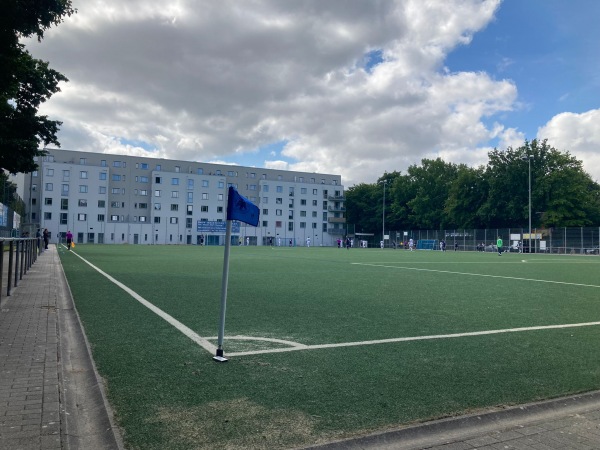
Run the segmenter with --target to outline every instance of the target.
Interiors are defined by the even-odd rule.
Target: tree
[[[0,169],[5,169],[12,173],[34,171],[37,167],[33,159],[46,153],[39,146],[52,144],[60,146],[56,136],[61,122],[49,120],[47,116],[38,115],[39,106],[60,90],[57,83],[68,80],[65,76],[50,68],[47,62],[35,59],[31,55],[19,41],[21,39],[36,36],[39,41],[43,38],[45,30],[62,22],[64,18],[76,12],[72,7],[70,0],[7,0],[3,5],[0,17],[0,101]]]
[[[485,224],[481,216],[481,209],[488,195],[488,184],[484,174],[484,168],[482,167],[476,169],[463,166],[459,166],[458,171],[458,175],[451,185],[448,197],[444,211],[446,215],[448,223],[454,228],[485,228]]]

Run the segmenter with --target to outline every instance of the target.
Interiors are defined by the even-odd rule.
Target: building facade
[[[70,230],[76,243],[189,244],[224,245],[225,234],[227,189],[231,185],[261,209],[259,227],[242,224],[234,226],[232,239],[245,245],[281,245],[305,246],[310,238],[311,246],[332,246],[347,233],[343,189],[340,175],[310,173],[120,155],[48,149],[48,154],[37,159],[38,170],[25,175],[23,197],[28,209],[24,227],[32,233],[39,228],[49,230],[52,242],[56,242]]]

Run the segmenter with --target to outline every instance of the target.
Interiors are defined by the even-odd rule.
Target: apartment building
[[[225,237],[227,189],[231,185],[261,209],[259,227],[234,223],[232,240],[243,245],[283,245],[304,246],[309,238],[312,246],[331,246],[346,234],[344,191],[340,175],[300,172],[143,157],[51,149],[47,149],[48,155],[38,158],[38,170],[24,176],[23,198],[28,208],[25,227],[32,232],[38,228],[50,230],[51,242],[55,242],[70,229],[76,243],[135,244],[189,244],[223,245]]]

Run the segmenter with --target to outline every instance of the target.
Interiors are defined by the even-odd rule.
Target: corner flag
[[[259,221],[259,208],[237,192],[231,185],[228,192],[227,216],[227,220],[237,220],[256,227]]]

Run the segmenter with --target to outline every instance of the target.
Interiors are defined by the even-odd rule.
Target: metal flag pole
[[[218,335],[218,345],[216,354],[213,359],[220,362],[225,362],[228,360],[224,356],[223,347],[225,324],[226,307],[228,283],[229,267],[229,261],[231,241],[232,224],[232,220],[227,220],[226,230],[224,258],[222,281],[221,308],[220,311],[220,319]]]

